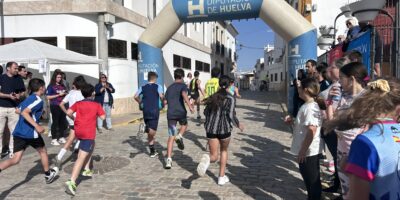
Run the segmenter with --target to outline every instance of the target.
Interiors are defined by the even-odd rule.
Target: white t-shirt
[[[307,126],[317,126],[316,133],[310,146],[306,154],[307,157],[317,155],[322,153],[323,148],[324,144],[321,138],[320,134],[321,130],[322,122],[321,110],[316,102],[309,102],[311,103],[306,103],[302,105],[302,106],[299,110],[297,117],[295,121],[293,135],[293,139],[291,147],[291,151],[294,155],[298,155],[304,140],[309,131],[308,130]]]
[[[109,97],[107,89],[105,89],[105,94],[103,103],[109,103]]]
[[[83,100],[84,98],[80,90],[71,90],[65,97],[63,100],[64,103],[68,103],[70,108],[72,106],[77,102]],[[74,121],[67,116],[67,120],[70,126],[72,126],[74,125]],[[75,118],[76,117],[76,113],[74,113]]]

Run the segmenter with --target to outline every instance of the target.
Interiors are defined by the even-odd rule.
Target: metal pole
[[[396,4],[396,22],[395,31],[396,37],[394,41],[395,43],[395,53],[396,57],[395,58],[395,62],[396,78],[400,77],[400,74],[398,66],[399,62],[399,44],[400,40],[399,35],[400,15],[399,13],[400,9],[399,5],[399,1],[397,1]]]
[[[370,61],[371,59],[370,72],[370,76],[372,79],[373,81],[375,78],[374,72],[375,60],[375,56],[376,52],[375,47],[376,49],[375,40],[376,31],[375,27],[372,26],[371,35],[372,44],[371,51],[371,57]]]

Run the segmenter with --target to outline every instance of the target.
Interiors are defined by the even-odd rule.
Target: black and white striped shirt
[[[206,118],[205,124],[204,126],[207,133],[210,134],[221,135],[226,134],[231,132],[234,126],[238,127],[239,125],[239,121],[236,116],[235,105],[235,99],[232,95],[228,94],[225,99],[224,102],[223,107],[219,108],[218,109],[217,111],[213,111],[210,109],[206,107],[205,111],[204,109],[204,114]]]

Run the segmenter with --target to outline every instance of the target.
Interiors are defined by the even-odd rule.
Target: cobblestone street
[[[115,131],[101,134],[97,136],[94,157],[95,175],[89,179],[84,179],[80,176],[80,181],[75,199],[286,199],[291,200],[300,199],[306,199],[303,183],[293,157],[289,152],[291,137],[290,130],[282,121],[283,114],[278,93],[243,92],[243,99],[238,100],[237,105],[238,118],[245,126],[245,133],[240,133],[238,129],[234,131],[229,150],[227,174],[232,181],[224,186],[217,186],[219,164],[211,164],[207,176],[199,178],[196,174],[196,168],[200,158],[205,151],[206,140],[203,126],[198,121],[193,119],[196,115],[190,115],[189,128],[184,140],[185,144],[185,151],[180,151],[175,145],[172,169],[168,170],[164,169],[164,154],[166,153],[167,127],[166,115],[162,113],[158,130],[156,147],[160,153],[158,158],[149,158],[145,138],[137,138],[138,123],[115,127]],[[59,177],[54,183],[46,186],[39,158],[33,150],[29,149],[18,166],[9,169],[0,174],[0,199],[71,199],[65,192],[64,183],[70,176],[70,172],[73,164],[74,155],[65,161]],[[50,158],[55,156],[60,148],[47,145]]]

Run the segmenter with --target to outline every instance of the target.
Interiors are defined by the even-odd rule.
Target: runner
[[[66,110],[65,104],[67,104],[71,107],[72,106],[77,102],[83,100],[84,98],[81,92],[81,88],[82,88],[87,84],[83,76],[79,76],[74,79],[74,81],[72,87],[73,87],[69,94],[63,99],[59,106],[63,111],[63,112],[67,113],[67,108]],[[74,122],[72,119],[67,116],[67,120],[69,125],[70,131],[67,141],[56,156],[53,161],[57,167],[61,168],[61,163],[62,159],[67,151],[73,143],[75,139]],[[71,150],[77,149],[79,144],[79,141],[77,141],[75,146],[76,147]]]
[[[155,141],[155,137],[158,126],[159,119],[160,109],[162,109],[162,99],[164,98],[162,86],[156,84],[158,76],[155,72],[148,72],[148,84],[141,86],[135,95],[135,100],[139,103],[143,112],[143,117],[145,124],[145,131],[148,135],[148,141],[150,153],[150,157],[155,157],[159,154],[155,149],[154,145]]]
[[[83,166],[86,165],[85,169],[82,175],[87,176],[92,176],[93,172],[89,167],[91,161],[91,157],[95,146],[96,128],[96,119],[98,116],[101,120],[105,120],[105,112],[100,104],[97,103],[93,100],[94,96],[95,90],[93,86],[88,84],[81,89],[82,94],[85,99],[82,101],[75,103],[72,107],[68,109],[67,114],[70,118],[74,119],[74,125],[76,138],[80,140],[78,157],[74,165],[72,170],[71,179],[65,183],[66,185],[66,191],[68,194],[75,195],[77,186],[76,181]],[[76,113],[76,118],[74,117],[74,113]]]
[[[187,112],[184,104],[186,103],[193,114],[193,107],[190,103],[187,92],[187,88],[183,81],[184,75],[184,71],[181,69],[175,69],[174,74],[175,82],[171,85],[167,89],[165,97],[164,104],[168,104],[167,118],[168,122],[168,129],[169,137],[167,143],[167,157],[165,169],[170,169],[172,166],[172,153],[174,140],[177,144],[179,149],[184,150],[183,135],[186,130],[188,125],[187,118]],[[176,126],[178,122],[181,126],[178,135]]]
[[[197,168],[197,171],[200,176],[204,176],[211,162],[216,162],[218,159],[218,152],[219,146],[221,150],[220,153],[220,168],[218,182],[219,185],[223,185],[229,182],[229,178],[225,174],[225,169],[227,162],[228,155],[227,151],[230,141],[232,129],[231,123],[242,131],[244,130],[243,124],[240,124],[236,116],[235,107],[235,101],[234,96],[230,95],[229,90],[230,82],[229,77],[223,76],[220,80],[219,84],[221,88],[219,91],[205,102],[206,106],[204,113],[206,117],[205,128],[210,147],[210,155],[206,154],[203,155],[199,164]]]
[[[189,88],[190,94],[190,99],[193,99],[193,104],[197,106],[197,119],[201,119],[200,112],[200,92],[203,97],[204,95],[204,93],[202,88],[201,87],[201,82],[199,79],[200,72],[196,71],[194,73],[194,79],[191,80]]]
[[[205,98],[207,98],[209,97],[218,91],[219,87],[219,80],[218,78],[220,74],[220,68],[214,67],[211,72],[211,79],[207,81],[207,83],[205,85],[205,91],[206,95]]]
[[[13,158],[7,160],[0,163],[0,172],[10,167],[18,164],[22,158],[24,152],[27,147],[31,146],[36,149],[39,154],[45,175],[45,180],[47,184],[50,184],[58,174],[59,169],[55,166],[53,169],[49,169],[48,155],[45,146],[45,144],[41,136],[41,134],[45,131],[43,127],[38,124],[41,115],[43,110],[43,102],[41,97],[45,92],[45,82],[40,79],[32,79],[29,83],[29,90],[33,93],[19,105],[19,109],[21,112],[20,116],[14,131],[13,130],[14,144],[14,154]]]

